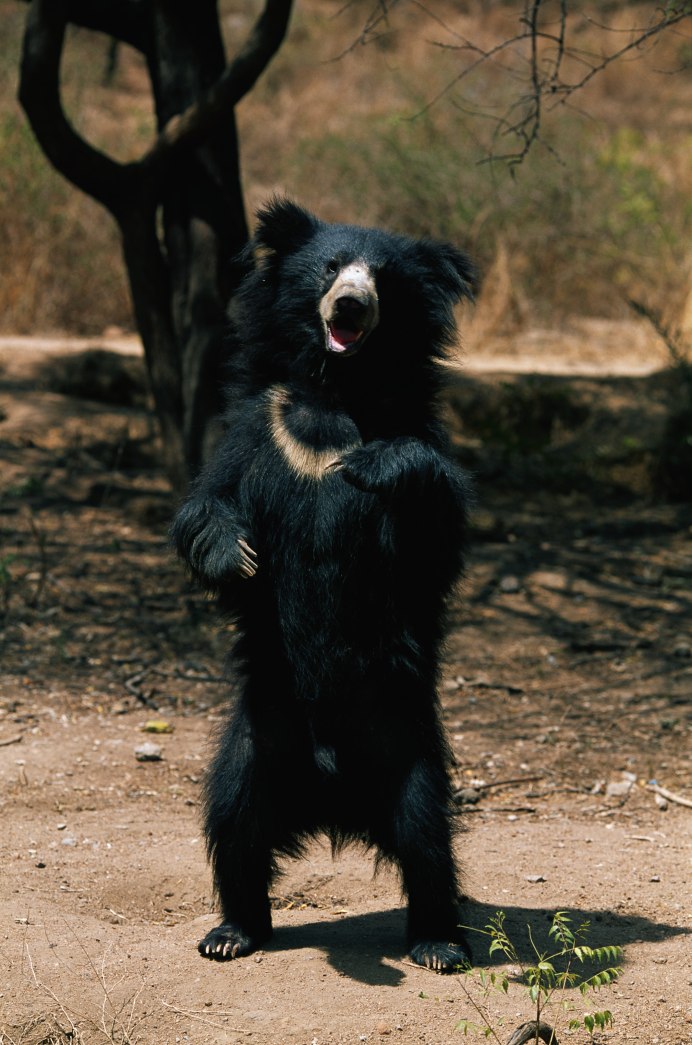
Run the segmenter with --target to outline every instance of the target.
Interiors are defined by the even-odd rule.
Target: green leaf
[[[594,1017],[590,1014],[584,1015],[584,1025],[587,1030],[592,1036],[595,1025]]]

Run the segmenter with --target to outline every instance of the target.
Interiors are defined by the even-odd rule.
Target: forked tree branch
[[[85,141],[70,124],[62,107],[60,92],[60,65],[70,4],[65,0],[32,0],[26,23],[20,72],[19,98],[41,147],[53,166],[76,186],[99,201],[116,215],[129,179],[126,167],[110,158]]]
[[[141,159],[150,170],[159,170],[166,165],[173,155],[201,144],[213,128],[221,124],[231,113],[235,106],[252,88],[279,48],[286,34],[292,7],[292,0],[266,0],[265,6],[243,46],[219,79],[200,101],[169,121],[160,133],[152,148]]]
[[[149,37],[145,6],[142,0],[69,0],[65,3],[66,21],[74,25],[106,34],[141,51],[145,51],[149,44]],[[33,0],[22,0],[30,4]]]
[[[144,0],[101,0],[90,5],[88,0],[31,0],[26,25],[20,76],[19,98],[41,147],[50,161],[68,180],[103,204],[119,219],[128,202],[146,189],[152,193],[163,181],[169,161],[173,156],[202,144],[211,131],[230,116],[235,105],[251,89],[282,43],[288,26],[293,0],[268,0],[243,46],[216,83],[199,102],[167,123],[150,149],[137,161],[124,165],[103,154],[79,135],[66,117],[60,96],[60,65],[67,23],[73,20],[78,24],[107,32],[119,39],[144,46],[147,39],[147,26],[140,12],[144,7]]]

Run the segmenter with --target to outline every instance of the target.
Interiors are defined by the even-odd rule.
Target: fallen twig
[[[170,1004],[161,998],[162,1005],[167,1009],[175,1013],[186,1017],[202,1024],[226,1031],[247,1036],[251,1036],[253,1031],[214,1022],[203,1015],[193,1010],[188,1010],[182,1009]],[[217,1016],[227,1016],[232,1014],[226,1012],[215,1013],[213,1011],[209,1014]]]
[[[483,790],[498,787],[537,781],[544,778],[544,774],[528,776],[518,778],[512,778],[496,781],[481,783],[468,786],[473,786],[475,790]]]
[[[682,797],[659,785],[654,783],[651,783],[645,786],[647,790],[657,793],[662,797],[674,803],[690,808],[692,808],[692,800]]]
[[[8,746],[22,741],[23,737],[23,734],[18,734],[5,738],[0,738],[0,747]]]

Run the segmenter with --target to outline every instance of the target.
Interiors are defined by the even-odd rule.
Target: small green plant
[[[616,963],[622,954],[622,948],[615,945],[594,948],[586,944],[589,925],[587,920],[573,930],[570,917],[560,910],[554,914],[549,931],[552,946],[542,951],[535,941],[531,926],[527,926],[528,940],[533,960],[528,963],[521,958],[518,948],[505,930],[505,912],[497,911],[484,930],[476,930],[490,938],[489,957],[500,952],[517,970],[516,974],[469,969],[462,971],[461,983],[465,996],[475,1011],[478,1020],[461,1019],[455,1028],[465,1033],[476,1032],[503,1045],[499,1036],[500,1020],[494,1025],[488,1000],[493,990],[509,995],[512,980],[520,982],[526,989],[535,1018],[521,1025],[510,1038],[512,1045],[541,1040],[548,1045],[557,1045],[557,1032],[543,1019],[546,1008],[558,1006],[568,1014],[574,1011],[573,1003],[566,997],[566,990],[575,989],[584,997],[612,984],[621,971]],[[585,1029],[593,1042],[594,1032],[612,1026],[613,1016],[609,1009],[603,1009],[568,1018],[566,1026],[570,1030]],[[598,970],[584,976],[586,962],[596,966]],[[480,994],[469,986],[470,981],[480,988]]]

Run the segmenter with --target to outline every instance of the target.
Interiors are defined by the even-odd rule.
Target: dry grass
[[[488,47],[517,31],[518,5],[439,2],[432,16],[415,3],[397,6],[387,32],[375,43],[351,48],[371,9],[370,0],[356,0],[339,12],[329,0],[306,0],[297,6],[288,40],[256,90],[239,107],[244,177],[249,211],[274,190],[288,191],[327,218],[386,225],[412,233],[442,236],[468,246],[489,274],[484,320],[493,330],[520,322],[529,315],[549,323],[571,314],[624,316],[627,296],[643,299],[675,320],[690,291],[692,211],[692,141],[686,117],[692,105],[689,38],[672,31],[653,48],[606,69],[572,103],[547,114],[543,129],[551,150],[538,146],[513,179],[502,165],[483,163],[491,149],[505,149],[493,119],[515,100],[523,56],[488,65],[453,88],[463,57],[451,47],[466,35]],[[0,183],[0,213],[6,233],[0,246],[2,328],[25,332],[63,328],[88,333],[131,322],[115,229],[94,204],[77,194],[50,171],[31,140],[12,96],[23,9],[13,0],[0,0],[4,32],[0,60],[0,132],[5,160]],[[151,108],[142,61],[123,48],[113,87],[104,86],[105,42],[91,33],[73,33],[64,68],[69,112],[82,131],[123,160],[138,153],[151,132]],[[625,37],[621,31],[646,17],[647,4],[611,5],[608,47]],[[250,16],[244,0],[222,4],[229,51],[247,30]],[[575,39],[581,48],[599,51],[604,34],[580,6]]]

